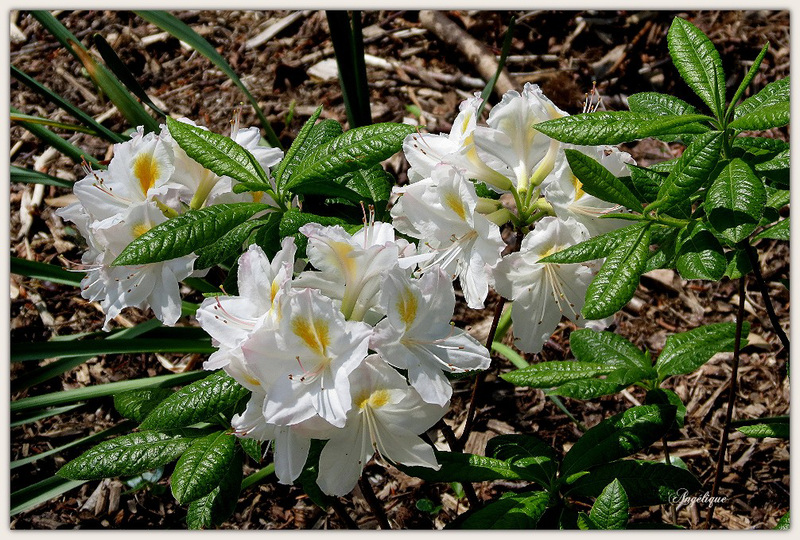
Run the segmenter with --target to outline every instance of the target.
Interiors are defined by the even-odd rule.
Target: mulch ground
[[[508,66],[515,83],[536,82],[559,107],[576,114],[595,80],[606,110],[624,110],[626,96],[639,91],[663,91],[696,103],[667,58],[666,32],[676,12],[570,12],[520,11]],[[311,67],[333,56],[325,14],[305,11],[278,34],[261,44],[250,41],[291,12],[174,12],[221,52],[252,91],[286,146],[318,104],[325,105],[323,116],[347,122],[338,81]],[[448,131],[461,101],[482,88],[475,66],[420,25],[416,11],[364,12],[366,53],[393,63],[368,63],[373,120],[400,122],[411,116],[431,132]],[[60,12],[59,19],[87,45],[95,32],[104,35],[160,107],[223,133],[245,97],[207,60],[130,12]],[[148,489],[133,492],[118,480],[95,481],[10,518],[11,529],[185,528],[185,509],[173,502],[165,479]],[[668,270],[643,279],[632,302],[615,317],[615,331],[656,354],[668,335],[707,323],[733,320],[738,300],[736,282],[685,282]],[[770,529],[789,507],[789,442],[776,439],[754,440],[733,432],[721,493],[729,500],[716,509],[714,528]],[[789,73],[789,12],[783,11],[682,13],[709,35],[721,51],[731,94],[766,40],[771,46],[751,91]],[[465,451],[481,453],[489,437],[507,433],[534,433],[563,452],[580,437],[580,430],[538,390],[513,387],[496,376],[511,367],[499,359],[483,385],[476,424]],[[682,458],[707,490],[711,489],[727,394],[731,354],[721,354],[693,374],[671,379],[671,386],[687,404],[686,426],[669,440],[671,453]],[[746,302],[751,342],[742,355],[734,419],[789,414],[789,391],[785,352],[771,327],[755,283],[748,280]],[[98,96],[74,60],[29,14],[13,12],[11,63],[97,117],[115,132],[128,127],[107,99]],[[101,329],[103,317],[98,306],[80,298],[74,289],[11,275],[11,341],[28,342]],[[10,185],[12,256],[70,266],[80,260],[82,241],[53,214],[68,192],[47,186],[38,205],[31,186]],[[366,470],[394,528],[441,529],[469,505],[447,485],[426,483],[374,462]],[[346,527],[335,512],[318,509],[298,488],[265,481],[243,493],[234,515],[222,527],[229,529],[334,529]],[[97,401],[68,413],[15,427],[10,430],[12,460],[30,456],[117,424],[120,420],[110,399]],[[119,355],[95,358],[58,378],[10,395],[12,399],[94,384],[162,374],[195,364],[201,359],[175,356]],[[787,243],[762,240],[758,245],[771,299],[785,329],[789,323],[789,256]],[[38,158],[47,173],[74,180],[83,177],[81,168],[62,156],[42,157],[46,148],[25,130],[11,127],[11,163],[31,168]],[[448,16],[498,55],[511,12],[459,11]],[[567,408],[587,426],[645,400],[641,391],[631,391],[587,402],[565,399]],[[11,491],[49,477],[79,449],[10,471]],[[22,112],[70,122],[70,118],[12,79],[11,104]],[[643,165],[677,155],[682,147],[646,141],[626,148]],[[377,528],[377,523],[358,487],[340,500],[360,528]],[[569,358],[568,334],[574,327],[564,322],[534,361]],[[455,322],[470,328],[477,337],[486,336],[495,296],[483,311],[460,309]],[[447,423],[457,431],[463,426],[472,383],[458,380]],[[486,501],[525,486],[510,482],[475,484],[478,496]],[[679,509],[677,522],[688,528],[702,528],[706,511],[694,505]],[[109,157],[107,144],[80,134],[70,140],[102,159]],[[670,521],[665,507],[636,508],[633,521]],[[128,309],[117,323],[125,326],[146,320],[148,315]],[[407,165],[398,155],[386,164],[402,183]],[[414,503],[424,497],[443,507],[436,514],[418,510]],[[242,125],[258,125],[254,112],[243,106]],[[658,443],[637,458],[661,459]],[[34,366],[11,366],[12,382]],[[788,129],[775,130],[773,136],[788,139]],[[246,474],[258,466],[248,461]],[[200,298],[187,289],[188,300]]]

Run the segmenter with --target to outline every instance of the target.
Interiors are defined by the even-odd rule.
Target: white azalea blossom
[[[447,410],[447,403],[443,406],[425,403],[414,389],[409,387],[404,377],[386,363],[377,355],[369,355],[350,376],[350,389],[353,403],[343,427],[330,433],[330,437],[320,456],[317,482],[322,491],[330,495],[345,495],[354,488],[364,467],[375,452],[392,462],[412,466],[421,466],[438,470],[440,466],[436,460],[433,449],[418,436],[439,421]]]
[[[580,316],[588,286],[596,270],[596,266],[584,263],[569,264],[539,263],[538,260],[589,238],[588,231],[574,219],[562,220],[555,217],[546,217],[538,221],[533,231],[527,234],[522,242],[520,251],[504,257],[495,269],[496,288],[499,293],[513,302],[511,313],[515,338],[515,345],[523,351],[535,353],[540,351],[544,343],[555,330],[563,315],[575,322],[583,322]]]
[[[407,371],[410,384],[426,402],[444,406],[452,396],[452,387],[443,372],[460,373],[470,370],[482,370],[489,367],[490,361],[488,350],[465,331],[454,327],[449,322],[455,309],[455,297],[452,283],[446,274],[438,268],[433,270],[414,281],[398,268],[387,274],[384,292],[384,300],[387,317],[376,326],[370,345],[390,364]]]
[[[255,332],[241,345],[245,367],[259,380],[267,395],[264,408],[266,422],[281,425],[297,424],[316,415],[338,427],[343,425],[346,413],[351,406],[348,375],[366,357],[372,328],[363,322],[346,321],[331,299],[312,289],[293,290],[284,297],[277,329],[263,328]]]
[[[420,249],[429,253],[429,259],[425,267],[440,266],[454,279],[458,277],[468,305],[472,308],[483,308],[491,280],[489,269],[500,260],[500,255],[505,246],[498,227],[476,211],[478,200],[474,186],[455,168],[449,165],[441,164],[435,167],[430,178],[395,190],[401,195],[391,212],[394,225],[399,231],[424,242]]]
[[[296,248],[293,237],[287,237],[282,240],[282,249],[276,254],[271,262],[259,246],[252,244],[245,253],[240,256],[238,268],[238,282],[239,294],[234,296],[217,296],[205,299],[197,311],[196,317],[201,326],[212,338],[212,343],[219,348],[204,364],[204,369],[216,369],[225,367],[229,363],[231,351],[237,351],[245,340],[255,331],[263,326],[270,328],[276,328],[279,317],[278,305],[281,297],[290,290]]]
[[[582,188],[582,184],[571,171],[563,148],[571,148],[579,151],[597,161],[615,176],[620,177],[630,174],[626,164],[634,162],[628,153],[609,146],[580,146],[564,145],[558,154],[554,168],[543,184],[543,192],[546,199],[552,206],[556,215],[562,219],[573,218],[585,227],[592,237],[624,226],[628,224],[625,220],[601,218],[606,213],[624,211],[625,209],[614,203],[605,201],[587,193]]]

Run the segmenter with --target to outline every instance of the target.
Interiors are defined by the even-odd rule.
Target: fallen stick
[[[419,20],[422,26],[430,31],[446,44],[456,48],[465,55],[466,59],[474,65],[478,73],[488,82],[497,71],[498,63],[493,53],[482,43],[471,36],[441,12],[430,10],[422,10],[419,14]],[[516,89],[516,85],[504,67],[494,87],[495,93],[500,97],[508,91]]]

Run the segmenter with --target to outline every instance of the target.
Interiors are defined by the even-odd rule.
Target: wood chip
[[[259,34],[245,42],[245,48],[249,49],[257,47],[270,40],[299,19],[307,17],[311,12],[311,10],[306,10],[304,11],[296,11],[272,24]]]

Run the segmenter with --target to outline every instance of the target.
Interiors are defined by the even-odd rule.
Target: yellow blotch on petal
[[[309,320],[301,317],[297,317],[292,320],[291,326],[293,333],[299,337],[306,345],[311,350],[321,356],[326,356],[326,351],[330,343],[328,323],[321,319],[316,318]]]
[[[159,164],[154,155],[150,152],[142,152],[135,157],[133,165],[133,174],[138,180],[143,194],[146,195],[148,190],[154,186],[156,181],[160,174]]]
[[[275,298],[280,288],[278,281],[274,279],[271,285],[270,296],[271,303],[274,303]]]
[[[417,298],[410,289],[406,288],[399,296],[396,306],[397,312],[399,313],[401,321],[408,327],[413,323],[416,317],[418,308],[418,303]]]
[[[355,258],[349,256],[355,248],[351,245],[344,242],[338,242],[334,241],[329,244],[334,253],[335,259],[341,267],[346,276],[351,277],[357,275],[357,264]]]
[[[461,220],[466,220],[466,210],[464,207],[463,203],[457,193],[453,192],[448,192],[445,196],[445,204],[458,215]]]
[[[149,231],[152,227],[146,223],[139,223],[132,226],[132,231],[135,239]]]
[[[374,409],[382,407],[388,403],[390,395],[388,390],[383,389],[372,392],[368,397],[363,397],[357,401],[359,409],[363,409],[368,406]]]
[[[263,197],[264,193],[263,191],[256,191],[252,192],[253,201],[257,203],[260,202]]]
[[[582,187],[582,182],[574,175],[572,175],[572,182],[575,189],[575,194],[574,201],[578,201],[585,193]]]
[[[261,382],[257,379],[250,375],[245,375],[245,380],[250,384],[254,386],[261,386]]]

